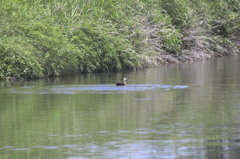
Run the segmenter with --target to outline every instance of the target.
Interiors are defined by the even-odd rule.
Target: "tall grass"
[[[23,78],[36,78],[44,76],[51,76],[64,75],[69,73],[88,72],[96,71],[100,72],[125,70],[130,69],[139,69],[160,63],[164,63],[170,59],[161,58],[166,55],[170,55],[177,58],[190,54],[194,56],[198,56],[198,52],[206,51],[210,56],[214,56],[215,52],[222,54],[226,54],[226,48],[234,46],[240,30],[239,15],[240,2],[236,0],[207,1],[185,0],[117,0],[54,0],[50,1],[46,0],[2,0],[0,7],[0,78],[5,79],[10,77]],[[194,49],[194,53],[190,51]]]
[[[194,59],[199,58],[206,58],[216,56],[220,56],[233,53],[239,53],[239,50],[235,48],[239,47],[239,43],[237,39],[239,38],[240,19],[238,18],[240,14],[240,2],[236,0],[207,1],[205,0],[198,1],[186,0],[181,0],[177,1],[173,0],[168,1],[166,0],[162,0],[162,5],[172,19],[175,26],[180,29],[183,36],[182,43],[182,52],[186,54],[190,54]]]

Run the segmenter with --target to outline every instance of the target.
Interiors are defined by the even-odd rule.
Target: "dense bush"
[[[232,52],[237,51],[240,28],[240,21],[239,17],[240,7],[240,2],[236,0],[209,1],[203,0],[134,0],[129,1],[125,0],[94,0],[90,1],[86,0],[68,0],[70,1],[56,0],[51,1],[43,0],[2,0],[0,6],[0,79],[6,79],[11,77],[22,78],[36,78],[44,76],[55,76],[81,72],[98,72],[115,71],[133,69],[137,69],[168,62],[170,58],[165,58],[166,56],[183,60],[188,56],[195,58],[205,53],[207,57],[210,56],[229,54],[229,47]]]

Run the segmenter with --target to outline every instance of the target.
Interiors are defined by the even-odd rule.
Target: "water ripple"
[[[148,91],[160,89],[170,90],[171,89],[185,89],[189,86],[181,85],[174,86],[170,85],[150,84],[131,84],[124,86],[118,86],[106,84],[102,84],[100,85],[61,85],[46,87],[22,87],[8,90],[12,93],[34,94],[68,94],[87,93],[123,93],[131,91]]]

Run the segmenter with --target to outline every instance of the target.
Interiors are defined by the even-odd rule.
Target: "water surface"
[[[91,74],[50,79],[44,79],[32,81],[6,82],[0,82],[0,158],[58,158],[77,159],[100,158],[116,158],[120,159],[137,158],[168,158],[223,158],[236,159],[240,157],[240,64],[240,56],[233,56],[197,62],[164,66],[156,68],[139,71],[103,74]],[[129,78],[128,85],[118,87],[113,84],[123,77]]]

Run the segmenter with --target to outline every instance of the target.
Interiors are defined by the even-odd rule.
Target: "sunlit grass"
[[[50,1],[46,0],[2,0],[0,3],[0,33],[1,37],[0,50],[1,71],[0,78],[4,79],[13,76],[19,78],[31,78],[35,77],[63,75],[67,73],[86,72],[98,71],[100,72],[125,70],[128,69],[139,69],[158,64],[161,59],[161,54],[169,54],[176,57],[181,56],[186,50],[202,51],[211,53],[218,52],[225,54],[224,46],[229,45],[234,45],[233,41],[229,40],[239,36],[240,29],[239,14],[239,7],[240,3],[236,0],[225,0],[218,2],[210,2],[203,0],[199,1],[181,0],[177,1],[171,0],[90,0],[54,0]],[[33,60],[24,60],[16,63],[13,57],[20,57]]]

